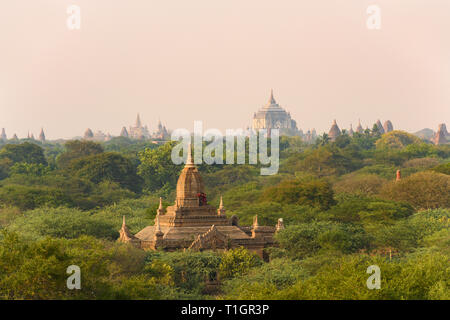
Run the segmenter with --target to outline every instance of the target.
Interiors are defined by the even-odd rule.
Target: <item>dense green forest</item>
[[[393,131],[381,136],[375,128],[351,137],[345,133],[332,142],[325,133],[313,144],[306,144],[298,137],[281,137],[280,142],[280,168],[278,174],[261,177],[258,165],[201,165],[199,169],[205,182],[208,201],[217,207],[221,194],[228,216],[237,214],[241,225],[249,225],[257,213],[260,225],[274,225],[281,216],[286,228],[275,235],[279,246],[267,249],[271,261],[265,262],[243,248],[222,252],[150,252],[117,242],[123,214],[127,217],[127,224],[133,234],[153,223],[160,195],[164,200],[164,206],[171,205],[174,199],[176,182],[182,167],[172,164],[170,156],[174,143],[158,144],[119,137],[100,144],[88,141],[69,141],[63,144],[25,140],[0,144],[0,299],[450,299],[450,145],[436,146],[402,131]],[[66,267],[77,264],[82,269],[82,290],[67,290]],[[381,270],[381,290],[368,290],[366,268],[377,264]],[[207,289],[207,278],[218,271],[221,285],[213,291]],[[396,170],[401,170],[401,181],[395,181]]]

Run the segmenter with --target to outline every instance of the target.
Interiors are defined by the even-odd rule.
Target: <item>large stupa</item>
[[[259,110],[258,112],[254,113],[252,126],[253,130],[266,129],[270,132],[270,129],[279,129],[281,135],[299,135],[300,133],[297,127],[296,121],[292,119],[290,113],[284,110],[276,101],[273,94],[273,90],[271,90],[271,94],[268,103]]]

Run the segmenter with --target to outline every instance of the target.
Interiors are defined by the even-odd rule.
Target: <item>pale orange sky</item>
[[[205,128],[242,128],[250,124],[253,113],[265,103],[272,87],[279,103],[288,110],[303,130],[315,127],[320,132],[328,130],[334,118],[343,129],[361,118],[363,126],[371,126],[378,119],[390,119],[396,128],[413,131],[428,127],[436,130],[438,124],[450,120],[450,0],[440,0],[219,0],[2,0],[0,6],[0,128],[5,127],[10,138],[14,132],[23,137],[30,131],[37,135],[42,126],[49,138],[68,138],[82,134],[87,127],[118,135],[122,127],[134,123],[137,111],[153,132],[159,118],[171,129],[183,127],[192,129],[194,120],[203,120]],[[366,8],[371,4],[378,4],[382,10],[382,28],[378,32],[366,29]],[[71,4],[80,5],[82,12],[81,31],[69,31],[66,26],[66,9]]]

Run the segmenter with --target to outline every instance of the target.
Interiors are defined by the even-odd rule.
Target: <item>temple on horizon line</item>
[[[129,231],[124,218],[118,241],[130,243],[136,247],[147,250],[155,250],[160,249],[168,251],[173,251],[179,249],[185,249],[197,251],[208,250],[224,250],[236,248],[241,246],[257,254],[262,258],[266,258],[264,249],[274,245],[274,233],[284,228],[283,220],[279,219],[276,226],[260,226],[256,215],[252,226],[239,226],[238,217],[233,215],[230,219],[226,216],[222,198],[218,210],[207,203],[203,181],[192,159],[190,147],[189,149],[186,164],[181,173],[177,183],[175,205],[167,207],[164,211],[161,198],[154,225],[146,227],[134,235]]]

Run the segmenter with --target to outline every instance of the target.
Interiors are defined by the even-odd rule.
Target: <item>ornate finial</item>
[[[333,125],[336,125],[337,123],[335,118],[333,121]]]
[[[123,215],[123,219],[122,228],[126,226],[125,217],[125,215]]]
[[[160,197],[159,206],[157,210],[157,215],[161,215],[164,214],[164,210],[162,202],[162,197]]]
[[[219,210],[220,209],[224,208],[222,195],[220,198]]]

